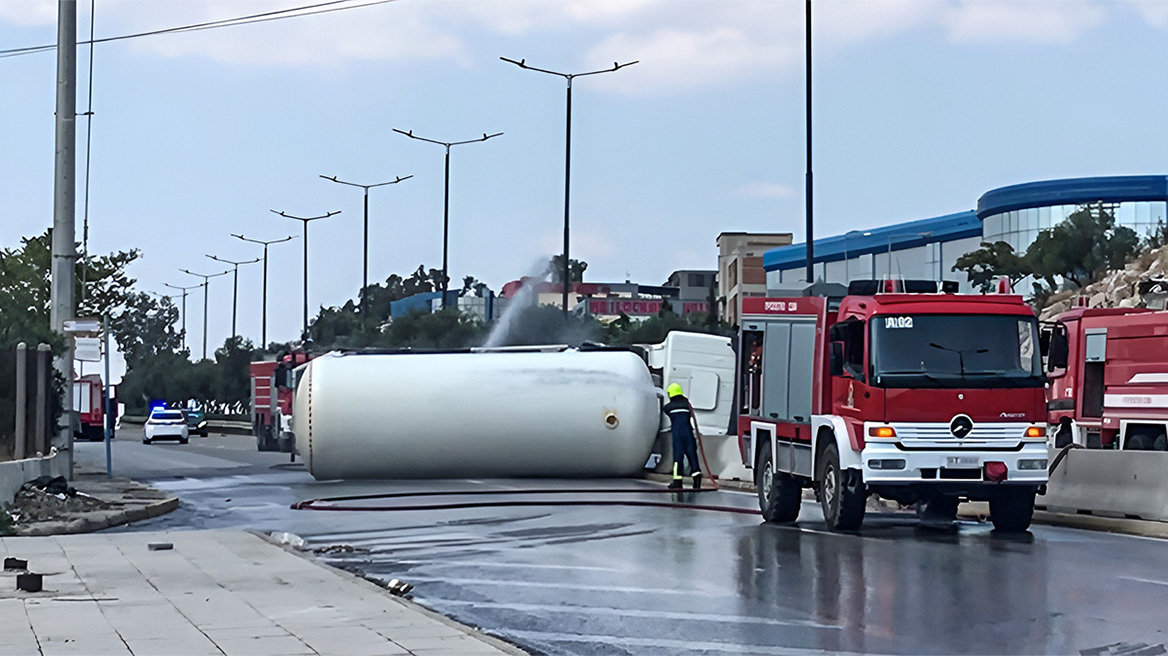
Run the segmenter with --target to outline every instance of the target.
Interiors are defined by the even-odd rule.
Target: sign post
[[[104,368],[103,403],[104,408],[103,417],[103,426],[107,471],[107,478],[112,478],[112,464],[111,449],[112,427],[110,421],[112,416],[110,398],[110,356],[108,314],[103,316],[102,322],[104,349]]]

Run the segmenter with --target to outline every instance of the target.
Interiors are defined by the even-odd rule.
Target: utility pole
[[[64,334],[64,324],[74,313],[74,281],[76,258],[75,232],[76,118],[76,28],[77,9],[75,0],[58,0],[57,64],[56,89],[54,202],[51,259],[50,323],[54,331]],[[73,344],[71,336],[65,335],[65,351],[55,360],[54,367],[64,382],[61,406],[63,410],[52,444],[65,453],[68,471],[72,472]]]
[[[305,342],[309,341],[308,320],[308,233],[309,222],[316,220],[325,219],[341,213],[341,211],[330,211],[323,215],[308,217],[302,217],[290,215],[273,209],[269,211],[282,217],[301,221],[303,225],[303,307],[303,325],[301,339]]]
[[[185,287],[172,285],[168,283],[162,283],[166,286],[181,291],[181,311],[182,315],[183,349],[187,349],[186,335],[186,299],[188,294],[188,290],[202,286],[200,285],[194,285]]]
[[[455,142],[444,142],[421,137],[413,134],[412,130],[406,131],[394,128],[393,131],[413,139],[443,146],[445,147],[445,173],[444,196],[443,239],[443,261],[442,300],[445,305],[449,281],[448,268],[449,205],[450,169],[450,147],[472,143],[483,142],[495,137],[502,136],[502,132],[491,134],[483,133],[482,138]]]
[[[231,334],[233,338],[237,336],[236,324],[237,312],[238,286],[238,270],[239,266],[260,262],[261,258],[257,258],[253,260],[241,261],[233,261],[220,258],[206,253],[206,257],[219,262],[229,264],[233,266],[233,301],[232,324],[232,332]]]
[[[609,68],[581,73],[566,73],[526,66],[525,59],[515,60],[504,57],[499,57],[503,61],[514,64],[523,69],[558,76],[566,80],[566,123],[564,214],[563,267],[563,283],[562,304],[564,318],[568,316],[568,299],[570,286],[569,243],[570,179],[571,144],[572,82],[574,78],[614,72],[622,68],[639,63],[639,60],[622,64],[616,62]]]
[[[204,298],[203,330],[202,341],[202,359],[207,359],[207,338],[209,283],[210,278],[226,275],[230,271],[225,271],[215,274],[211,274],[207,275],[196,273],[186,269],[181,269],[181,271],[190,275],[203,278]]]
[[[248,238],[240,234],[232,234],[232,236],[239,239],[247,242],[259,244],[263,246],[263,279],[262,302],[262,326],[261,349],[265,349],[267,345],[266,331],[268,278],[268,246],[273,244],[285,242],[295,238],[294,234],[281,239],[265,241]]]
[[[814,283],[813,265],[814,255],[813,204],[812,143],[812,65],[811,0],[806,0],[805,6],[806,28],[805,44],[806,50],[805,58],[806,62],[806,189],[806,280],[808,284]]]
[[[319,177],[339,184],[362,188],[364,192],[364,230],[363,253],[363,281],[360,295],[362,324],[367,326],[368,311],[366,293],[368,286],[368,256],[369,234],[369,189],[377,187],[395,184],[413,177],[411,174],[404,177],[397,176],[395,180],[366,185],[339,180],[337,176],[328,176],[320,175]]]

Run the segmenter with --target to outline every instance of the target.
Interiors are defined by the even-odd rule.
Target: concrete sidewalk
[[[257,535],[242,531],[222,530],[0,538],[1,555],[29,560],[29,570],[45,574],[42,593],[17,592],[14,572],[0,573],[0,654],[385,654],[448,655],[523,654],[518,648],[458,624],[395,596],[367,581],[290,552]],[[150,551],[147,543],[173,542],[173,550]]]

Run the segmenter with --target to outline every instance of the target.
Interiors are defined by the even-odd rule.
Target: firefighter
[[[678,489],[682,488],[683,459],[688,460],[693,480],[693,489],[700,489],[702,474],[697,456],[696,438],[694,433],[692,408],[688,399],[684,396],[682,387],[677,383],[671,383],[666,390],[670,400],[663,409],[670,419],[671,423],[673,459],[673,476],[669,489]]]

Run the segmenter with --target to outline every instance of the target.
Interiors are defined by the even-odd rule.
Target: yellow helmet
[[[670,398],[677,396],[683,395],[683,390],[680,384],[676,383],[671,383],[667,388],[667,393]]]

